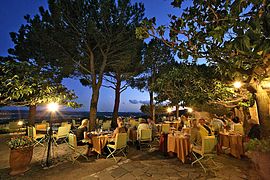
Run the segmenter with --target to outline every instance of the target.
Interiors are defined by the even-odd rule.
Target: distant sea
[[[0,110],[0,124],[8,123],[10,121],[14,121],[20,119],[28,120],[28,110]],[[85,118],[89,118],[89,112],[85,111],[62,111],[55,114],[57,115],[53,119],[57,121],[69,120],[73,119],[80,120]],[[43,120],[48,120],[50,119],[50,115],[48,112],[44,111],[37,111],[36,114],[36,122],[40,122]],[[124,117],[141,117],[145,116],[145,114],[138,112],[118,112],[119,116]],[[102,119],[108,119],[112,118],[113,113],[111,112],[98,112],[97,114],[97,118]]]

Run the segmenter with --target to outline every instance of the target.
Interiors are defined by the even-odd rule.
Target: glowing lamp
[[[57,103],[53,102],[53,103],[48,104],[47,109],[48,107],[48,110],[52,112],[56,112],[58,110],[59,106]]]
[[[24,125],[23,124],[23,121],[18,121],[17,125],[20,126]]]
[[[167,110],[168,113],[171,113],[172,112],[172,108],[168,107]]]
[[[235,83],[233,84],[235,88],[239,89],[242,85],[242,83],[238,81],[235,81],[237,82],[233,82]]]
[[[193,110],[192,108],[188,108],[187,110],[190,114],[191,112],[192,114]]]

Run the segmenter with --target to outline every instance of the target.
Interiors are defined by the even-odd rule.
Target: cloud
[[[136,100],[130,100],[128,101],[132,104],[137,104],[140,103]]]
[[[128,101],[132,104],[149,104],[149,100],[141,101],[143,100],[137,101],[139,100],[130,100]]]
[[[146,101],[139,101],[139,103],[144,104],[150,104],[149,100],[144,100]]]

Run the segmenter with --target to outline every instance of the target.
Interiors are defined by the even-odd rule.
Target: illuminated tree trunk
[[[270,124],[269,107],[270,103],[269,102],[270,100],[268,95],[266,91],[262,89],[262,87],[261,86],[257,86],[256,99],[257,106],[258,110],[258,114],[261,127],[261,133],[262,137],[266,137],[265,138],[270,136]]]
[[[117,120],[116,122],[118,115],[120,101],[120,97],[121,91],[120,93],[121,87],[121,80],[120,75],[116,74],[116,80],[115,95],[115,100],[113,112],[112,127],[115,128],[117,127]]]
[[[29,110],[28,121],[29,125],[34,126],[35,122],[36,110],[36,105],[31,105],[29,106]]]
[[[97,109],[97,107],[99,96],[99,89],[101,88],[96,87],[94,88],[93,86],[92,91],[92,95],[90,107],[90,115],[89,130],[91,130],[95,128]]]
[[[178,119],[179,115],[179,105],[177,103],[176,108],[176,119]]]
[[[154,95],[153,91],[149,91],[150,99],[150,116],[153,120],[155,123],[155,112],[154,99]]]

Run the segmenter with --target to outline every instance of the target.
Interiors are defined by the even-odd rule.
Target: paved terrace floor
[[[41,161],[43,158],[44,148],[40,146],[35,148],[30,170],[23,175],[16,176],[12,177],[8,175],[9,171],[9,150],[5,142],[9,137],[0,136],[0,179],[6,180],[11,179],[46,179],[51,180],[58,179],[65,180],[74,179],[78,180],[80,179],[85,180],[98,179],[102,180],[121,179],[125,180],[142,179],[194,179],[198,180],[202,179],[241,180],[245,179],[250,180],[255,180],[259,179],[250,162],[248,159],[239,160],[227,155],[220,155],[215,157],[215,162],[218,162],[222,167],[216,170],[204,173],[202,169],[198,164],[192,167],[190,164],[184,164],[175,157],[169,157],[164,155],[154,148],[150,149],[138,150],[134,147],[130,146],[127,158],[121,157],[117,157],[118,163],[111,159],[102,158],[98,159],[93,155],[88,162],[84,158],[79,158],[73,165],[68,159],[72,152],[66,144],[62,144],[55,148],[55,165],[47,169],[42,168]]]

